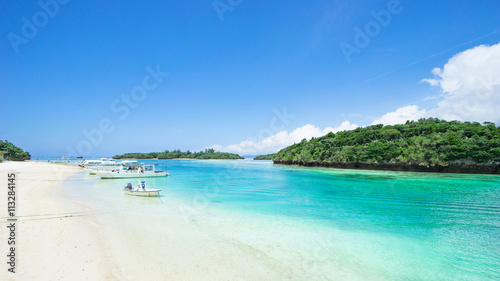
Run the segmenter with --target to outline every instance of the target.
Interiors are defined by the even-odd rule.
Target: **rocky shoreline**
[[[491,174],[500,175],[500,163],[494,164],[451,164],[447,166],[429,166],[405,164],[381,163],[345,163],[321,161],[312,161],[308,162],[293,160],[273,160],[273,164],[298,166],[309,167],[334,168],[343,169],[354,169],[375,170],[394,171],[417,172],[449,173],[481,174]]]

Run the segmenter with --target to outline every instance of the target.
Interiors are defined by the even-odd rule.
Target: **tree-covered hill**
[[[205,149],[205,151],[195,152],[190,152],[189,150],[186,152],[182,152],[179,150],[159,152],[145,153],[128,153],[114,156],[113,159],[198,159],[200,160],[217,159],[234,160],[245,159],[237,154],[222,152],[217,152],[212,149]]]
[[[1,141],[0,139],[0,163],[2,157],[6,160],[16,161],[20,161],[29,160],[31,157],[29,153],[22,150],[22,149],[7,141]]]
[[[274,164],[287,164],[311,166],[398,170],[421,171],[453,172],[500,173],[500,128],[489,122],[482,124],[475,122],[446,121],[433,118],[416,121],[408,121],[404,124],[388,126],[374,125],[349,131],[339,132],[335,134],[331,132],[324,136],[294,144],[279,151],[273,158]]]
[[[272,160],[273,158],[276,154],[274,152],[273,154],[261,155],[254,158],[254,160]]]

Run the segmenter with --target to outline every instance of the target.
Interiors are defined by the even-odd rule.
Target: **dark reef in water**
[[[475,164],[452,164],[448,166],[432,166],[416,165],[402,164],[380,163],[340,163],[321,161],[316,161],[306,162],[294,160],[273,160],[273,164],[287,165],[291,165],[309,167],[334,168],[341,169],[354,169],[375,170],[394,171],[417,172],[453,173],[484,174],[500,174],[500,163],[487,165]]]

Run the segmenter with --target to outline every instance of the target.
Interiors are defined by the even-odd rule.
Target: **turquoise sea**
[[[205,251],[216,251],[226,244],[233,245],[224,251],[235,249],[232,258],[259,261],[276,271],[286,280],[500,280],[500,176],[421,173],[303,168],[273,165],[271,161],[251,161],[146,160],[142,162],[166,165],[171,176],[163,178],[150,178],[146,180],[149,188],[162,188],[161,198],[141,198],[123,195],[122,188],[128,182],[137,183],[138,179],[100,180],[89,176],[82,172],[69,179],[64,195],[97,212],[95,218],[101,224],[118,229],[152,235],[161,241],[161,237],[173,236],[170,223],[179,222],[193,231],[185,236],[195,240],[202,235],[209,235],[205,241],[216,241],[213,247],[206,246]]]

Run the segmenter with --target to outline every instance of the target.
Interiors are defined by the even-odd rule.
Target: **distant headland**
[[[2,159],[13,161],[21,161],[28,160],[32,157],[31,156],[28,152],[23,151],[22,149],[7,141],[8,140],[2,141],[0,139],[0,162],[2,162]]]
[[[446,121],[435,118],[429,118],[416,121],[408,121],[404,124],[392,125],[374,125],[349,131],[344,131],[336,133],[331,132],[322,137],[314,138],[308,141],[304,139],[299,143],[294,144],[281,150],[272,157],[274,164],[337,168],[430,172],[457,173],[500,174],[500,128],[488,121],[482,124],[475,122]]]
[[[255,157],[254,156],[254,160],[272,160],[272,159],[276,154],[274,153],[272,154],[262,155]]]
[[[139,153],[126,153],[121,155],[117,155],[112,158],[115,159],[186,159],[209,160],[234,160],[245,159],[237,154],[230,153],[224,152],[217,152],[212,149],[205,149],[205,151],[193,152],[190,151],[182,152],[179,150],[175,150],[171,151],[167,150],[163,152]]]

